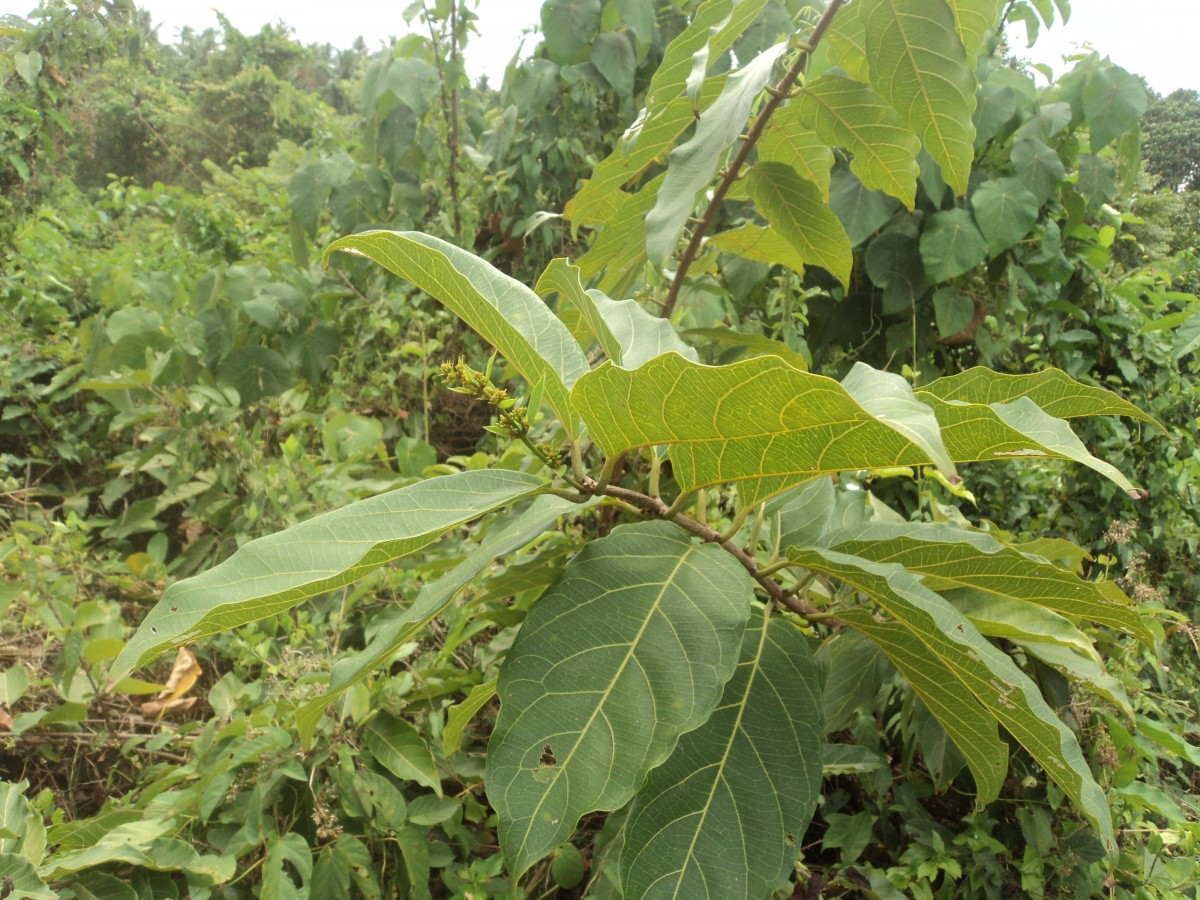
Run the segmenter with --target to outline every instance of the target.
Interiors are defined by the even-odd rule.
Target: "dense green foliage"
[[[511,63],[499,88],[465,78],[475,16],[462,0],[411,5],[412,33],[377,52],[296,45],[283,27],[243,36],[228,23],[163,46],[131,3],[73,7],[47,0],[31,19],[0,21],[0,878],[27,897],[649,896],[1194,897],[1200,877],[1200,682],[1197,223],[1188,142],[1200,123],[1192,94],[1149,99],[1139,79],[1092,53],[1047,88],[1006,54],[1000,13],[1035,29],[1070,11],[1065,0],[853,0],[814,9],[798,0],[547,0],[533,56]]]

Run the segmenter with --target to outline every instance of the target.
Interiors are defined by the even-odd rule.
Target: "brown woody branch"
[[[827,7],[809,37],[806,47],[778,83],[767,89],[769,96],[753,125],[725,170],[724,174],[704,212],[694,227],[691,238],[681,258],[674,278],[661,308],[660,315],[666,319],[672,314],[688,270],[698,254],[703,240],[721,205],[778,106],[789,95],[794,84],[806,68],[813,52],[828,30],[834,16],[846,0],[829,0]]]

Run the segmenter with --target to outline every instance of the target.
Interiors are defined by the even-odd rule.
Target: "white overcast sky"
[[[1155,89],[1165,94],[1179,87],[1200,88],[1200,56],[1195,48],[1200,29],[1200,0],[1072,0],[1073,14],[1067,25],[1058,24],[1042,35],[1028,57],[1052,65],[1057,75],[1066,68],[1061,56],[1087,43],[1134,73],[1144,75]],[[297,40],[348,46],[361,34],[372,49],[390,35],[400,35],[406,27],[401,14],[409,0],[337,0],[333,3],[289,0],[142,0],[138,5],[150,10],[162,40],[171,42],[185,24],[197,29],[218,26],[213,9],[220,8],[240,31],[254,33],[265,23],[282,21],[293,28]],[[509,59],[520,44],[522,32],[538,24],[541,0],[478,0],[479,37],[473,39],[465,55],[471,75],[487,74],[498,82]],[[36,0],[0,0],[0,13],[28,14]],[[1011,35],[1018,51],[1023,47],[1019,28]],[[537,38],[529,37],[526,46],[531,48]]]

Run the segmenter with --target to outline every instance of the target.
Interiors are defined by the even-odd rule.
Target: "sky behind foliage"
[[[1087,42],[1129,70],[1145,76],[1152,87],[1164,95],[1180,87],[1200,88],[1200,68],[1193,63],[1195,35],[1200,31],[1200,3],[1195,0],[1143,0],[1131,7],[1127,0],[1072,0],[1072,18],[1066,26],[1059,25],[1041,35],[1034,49],[1026,52],[1019,27],[1013,33],[1014,50],[1036,62],[1052,65],[1057,76],[1068,67],[1061,58]],[[239,0],[234,4],[213,0],[141,0],[138,5],[150,10],[162,40],[172,42],[185,24],[198,29],[218,26],[213,8],[221,8],[237,28],[252,34],[267,22],[283,21],[293,28],[298,41],[348,46],[361,34],[370,48],[407,29],[402,14],[407,3],[372,0],[342,0],[335,6],[266,0]],[[480,37],[474,39],[467,52],[468,69],[473,76],[485,74],[498,83],[507,63],[520,44],[522,32],[537,24],[542,0],[480,0],[478,7]],[[0,13],[26,14],[34,4],[31,0],[0,0]],[[532,48],[537,37],[527,37],[525,46]]]

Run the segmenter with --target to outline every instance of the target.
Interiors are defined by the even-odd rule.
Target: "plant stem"
[[[773,114],[807,66],[811,55],[830,26],[834,16],[846,0],[830,0],[825,10],[796,61],[774,87],[768,89],[768,99],[727,167],[704,212],[696,224],[661,309],[660,316],[666,319],[672,314],[687,273],[699,252],[703,240],[729,190],[740,175],[741,170]]]

